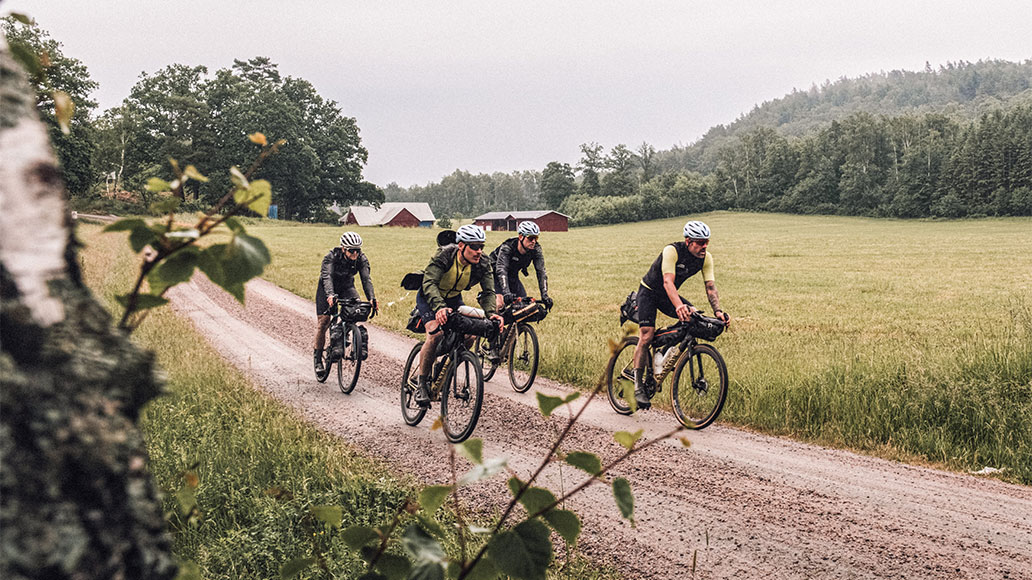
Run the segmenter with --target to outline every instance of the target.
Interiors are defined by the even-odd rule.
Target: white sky
[[[0,13],[26,12],[63,45],[65,55],[80,59],[101,87],[94,95],[102,110],[119,104],[142,72],[151,73],[169,64],[206,65],[211,72],[232,65],[232,60],[268,55],[284,75],[308,79],[323,97],[336,101],[347,115],[356,118],[369,158],[364,177],[377,184],[425,185],[461,168],[475,173],[543,168],[550,161],[577,163],[580,143],[596,141],[608,150],[621,142],[634,149],[644,141],[660,150],[695,141],[711,126],[732,121],[755,105],[828,80],[896,69],[921,70],[924,65],[995,58],[1021,62],[1032,57],[1032,0],[865,0],[712,0],[598,0],[499,2],[489,0],[405,1],[303,0],[94,0],[10,0],[0,3]]]

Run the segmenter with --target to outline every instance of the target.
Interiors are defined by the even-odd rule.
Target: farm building
[[[492,212],[474,218],[474,224],[482,226],[486,231],[515,231],[520,223],[526,221],[531,221],[536,223],[542,231],[568,231],[568,216],[551,210],[541,210],[539,211]]]
[[[379,209],[369,206],[350,206],[347,212],[340,218],[339,223],[344,224],[363,226],[431,227],[435,220],[433,213],[428,204],[421,202],[388,202],[381,205]]]

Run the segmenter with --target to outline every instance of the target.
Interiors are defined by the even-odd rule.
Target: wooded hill
[[[540,173],[476,175],[458,170],[438,183],[406,188],[389,185],[386,199],[428,201],[438,215],[470,215],[495,209],[556,209],[571,216],[573,226],[622,222],[725,209],[906,217],[958,217],[982,215],[1032,215],[1032,59],[1021,63],[994,60],[953,63],[919,72],[895,71],[824,83],[760,105],[728,125],[717,125],[692,145],[659,152],[644,142],[633,151],[621,143],[606,153],[597,142],[581,145],[582,158],[576,166],[553,161]],[[516,196],[509,195],[517,181],[523,185]],[[537,182],[537,191],[528,191],[527,184]]]

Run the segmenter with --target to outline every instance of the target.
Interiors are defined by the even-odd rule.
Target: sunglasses
[[[481,251],[485,248],[483,243],[468,243],[470,244],[466,244],[469,249],[471,249],[475,251]]]
[[[361,251],[360,250],[355,248],[348,248],[350,249],[345,249],[344,251],[349,254],[353,254],[351,253],[357,254]]]
[[[701,240],[697,239],[691,239],[690,238],[689,243],[695,243],[701,246],[708,246],[710,240],[706,239]]]
[[[538,240],[538,236],[526,236],[525,239],[531,242],[537,242]]]

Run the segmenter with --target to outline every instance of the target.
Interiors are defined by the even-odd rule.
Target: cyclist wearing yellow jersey
[[[482,259],[486,236],[480,226],[469,224],[460,227],[456,233],[456,243],[447,245],[440,248],[424,271],[422,286],[416,297],[416,307],[426,328],[426,341],[420,353],[420,374],[414,400],[419,406],[426,407],[431,404],[427,386],[437,344],[442,335],[437,329],[447,322],[449,314],[464,304],[460,293],[479,283],[481,291],[478,295],[478,301],[486,315],[501,322],[501,317],[495,314],[496,304],[492,267],[490,260]]]
[[[643,388],[645,353],[654,336],[657,310],[681,321],[688,321],[695,309],[688,300],[678,295],[678,289],[685,280],[701,271],[709,302],[716,317],[727,323],[730,317],[720,309],[718,292],[716,288],[712,255],[707,252],[710,234],[708,226],[700,221],[688,221],[683,230],[685,241],[667,245],[642,279],[637,296],[637,311],[640,329],[639,341],[633,354],[635,394],[638,409],[650,408],[650,401]]]

